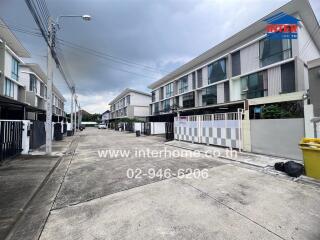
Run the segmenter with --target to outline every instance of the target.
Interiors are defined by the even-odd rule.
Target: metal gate
[[[144,135],[151,135],[151,124],[150,122],[146,122],[141,124],[142,132]]]
[[[134,130],[134,123],[132,122],[128,122],[130,123],[125,123],[125,130],[129,132],[132,132],[133,134]]]
[[[45,144],[46,140],[45,123],[46,122],[38,121],[31,121],[30,132],[30,149],[36,149]]]
[[[22,140],[23,122],[21,121],[0,121],[0,161],[2,161],[7,158],[14,156],[21,153],[22,151]]]
[[[165,130],[166,140],[170,141],[173,140],[174,140],[174,123],[172,122],[166,122],[165,125]]]
[[[195,143],[199,143],[215,145],[234,148],[242,149],[242,117],[243,115],[241,111],[238,112],[198,115],[191,116],[175,117],[174,124],[174,138],[178,140],[187,141]]]

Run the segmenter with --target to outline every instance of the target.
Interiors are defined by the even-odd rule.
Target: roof
[[[140,94],[151,97],[151,94],[136,90],[130,88],[126,88],[125,90],[120,93],[117,97],[112,100],[109,104],[111,104],[115,102],[123,97],[128,94],[132,92],[139,94]]]
[[[154,89],[164,84],[168,81],[178,77],[188,71],[199,66],[208,60],[208,59],[220,56],[228,49],[233,47],[237,44],[262,31],[263,31],[266,25],[265,20],[272,17],[277,14],[283,12],[287,14],[294,14],[298,13],[303,20],[304,24],[316,45],[320,50],[320,31],[313,31],[317,28],[319,28],[319,24],[308,0],[293,0],[269,14],[263,18],[250,25],[246,28],[237,33],[200,55],[192,60],[188,62],[162,78],[148,86],[150,89]]]
[[[28,52],[10,29],[2,19],[0,17],[0,39],[2,39],[17,56],[26,58],[30,57],[30,56],[29,52]]]
[[[47,76],[46,74],[42,69],[39,64],[33,63],[28,63],[21,65],[24,66],[30,68],[36,75],[40,77],[43,82],[47,83]]]
[[[106,110],[106,111],[101,114],[103,115],[107,113],[110,113],[110,110]]]
[[[317,67],[320,67],[320,58],[316,58],[318,59],[315,59],[311,61],[307,62],[308,67],[309,69]]]

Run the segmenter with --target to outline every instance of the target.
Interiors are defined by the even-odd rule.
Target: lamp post
[[[60,29],[59,24],[60,19],[63,18],[81,18],[86,21],[90,21],[92,16],[88,15],[63,15],[58,17],[57,18],[55,22],[54,22],[51,17],[49,17],[48,24],[48,40],[47,73],[47,92],[48,92],[47,96],[47,100],[46,123],[46,152],[47,154],[51,154],[52,150],[52,97],[53,79],[52,52],[54,52],[56,35],[56,30]],[[72,91],[72,98],[73,98],[74,91],[74,87],[71,91]],[[71,104],[71,112],[73,108]],[[72,102],[74,100],[73,99],[70,101]],[[72,116],[72,112],[71,115]]]

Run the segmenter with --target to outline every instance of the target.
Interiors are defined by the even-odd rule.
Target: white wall
[[[139,117],[149,116],[149,106],[133,106],[133,110],[134,108],[133,112],[134,116]]]
[[[145,106],[149,106],[149,105],[151,102],[151,96],[147,96],[145,95],[132,92],[130,94],[130,105]]]
[[[306,28],[304,26],[302,22],[302,26],[298,28],[298,36],[299,52],[300,54],[299,55],[302,60],[306,62],[320,57],[320,53]]]
[[[5,67],[4,72],[5,76],[9,77],[10,78],[11,78],[11,74],[12,60],[12,56],[6,49],[5,54]]]
[[[281,90],[281,66],[279,66],[272,68],[268,69],[268,96],[275,96],[280,94]]]
[[[247,47],[240,50],[241,71],[241,74],[245,74],[251,71],[253,71],[259,68],[259,41],[257,42],[252,44]]]
[[[218,84],[217,87],[217,103],[223,103],[224,101],[224,83],[220,83],[222,84]]]
[[[203,86],[207,86],[208,84],[208,67],[206,66],[202,68],[202,82]]]
[[[241,82],[240,78],[238,79],[234,79],[230,81],[230,101],[236,101],[241,99]]]
[[[26,71],[30,71],[30,69],[25,67],[20,67],[19,74],[20,74],[19,78],[19,82],[25,86],[27,91],[29,91],[30,87],[30,78],[29,73],[24,72]]]
[[[151,122],[151,132],[152,136],[154,134],[165,134],[165,122]]]

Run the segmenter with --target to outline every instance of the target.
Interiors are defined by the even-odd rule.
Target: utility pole
[[[51,154],[52,150],[52,96],[53,76],[53,72],[52,65],[53,61],[52,60],[51,49],[53,48],[54,44],[55,27],[52,21],[51,17],[49,17],[48,24],[49,24],[48,29],[48,35],[49,33],[48,39],[49,45],[48,43],[47,64],[47,100],[46,121],[46,152],[47,154]]]
[[[74,129],[73,116],[73,108],[74,94],[74,89],[72,89],[71,98],[71,110],[70,117],[71,129],[72,127],[71,131],[75,130]]]
[[[75,111],[74,115],[75,119],[75,133],[77,130],[77,95],[75,95]]]

